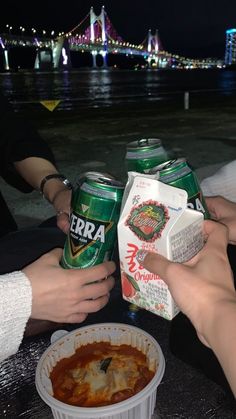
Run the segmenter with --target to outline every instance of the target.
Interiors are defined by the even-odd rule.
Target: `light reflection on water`
[[[17,108],[27,104],[33,104],[43,100],[61,100],[58,110],[68,110],[77,108],[98,107],[106,107],[116,104],[131,102],[162,101],[175,97],[181,94],[185,91],[207,93],[207,92],[216,91],[223,95],[234,95],[236,92],[236,72],[224,70],[181,71],[155,70],[134,71],[130,70],[96,69],[85,70],[45,72],[33,72],[28,71],[15,73],[0,73],[0,86]]]

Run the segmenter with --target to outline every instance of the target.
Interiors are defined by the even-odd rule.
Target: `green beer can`
[[[206,219],[211,218],[203,195],[195,172],[191,168],[184,157],[171,160],[167,161],[146,172],[150,174],[159,173],[159,181],[187,191],[188,195],[188,207],[195,210],[201,211]]]
[[[62,268],[75,268],[77,269],[90,267],[110,259],[117,241],[117,225],[119,217],[122,198],[124,189],[124,185],[120,182],[107,174],[103,174],[99,172],[88,172],[80,175],[77,189],[73,192],[72,203],[72,210],[70,218],[70,229],[65,244],[61,264]]]
[[[150,138],[146,139],[142,139],[128,143],[126,151],[126,158],[125,156],[127,171],[135,171],[140,173],[144,173],[145,171],[154,167],[167,160],[168,158],[168,154],[162,145],[161,140],[154,138]]]

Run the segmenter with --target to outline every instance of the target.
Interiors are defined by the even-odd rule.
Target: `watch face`
[[[68,189],[72,189],[72,185],[68,179],[64,179],[63,182],[63,183]]]

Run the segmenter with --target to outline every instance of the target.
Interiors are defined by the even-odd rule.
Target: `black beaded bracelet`
[[[72,189],[72,185],[71,183],[64,175],[55,173],[56,174],[51,174],[44,177],[41,182],[40,187],[41,188],[39,188],[42,195],[44,196],[44,188],[47,181],[51,179],[57,179],[61,181],[67,189]]]

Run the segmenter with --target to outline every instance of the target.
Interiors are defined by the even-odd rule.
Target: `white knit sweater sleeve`
[[[32,300],[32,291],[30,282],[23,272],[18,271],[8,274],[0,275],[0,294],[1,292],[0,301],[0,362],[11,355],[16,353],[22,341],[26,324],[31,314]]]
[[[222,196],[227,199],[231,201],[236,202],[236,160],[234,160],[229,163],[223,166],[211,176],[204,179],[201,183],[201,187],[202,191],[205,196],[218,196],[216,195]]]

